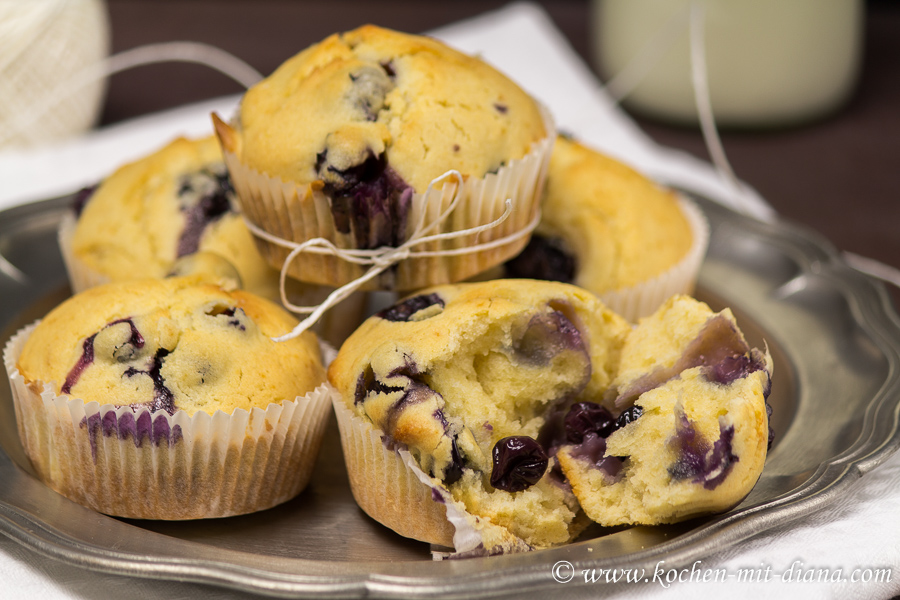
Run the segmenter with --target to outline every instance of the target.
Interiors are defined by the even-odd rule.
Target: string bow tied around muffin
[[[298,314],[309,314],[292,331],[272,339],[279,342],[295,338],[314,325],[323,314],[384,271],[406,259],[417,257],[454,256],[485,251],[508,244],[532,233],[540,221],[541,215],[539,209],[527,226],[509,235],[483,243],[476,243],[458,248],[435,250],[414,250],[419,246],[437,241],[459,238],[478,234],[501,225],[512,213],[512,199],[506,199],[504,212],[496,219],[488,223],[471,228],[441,233],[431,233],[446,221],[457,207],[462,196],[463,176],[458,170],[449,170],[431,181],[425,193],[426,207],[420,213],[413,231],[404,243],[395,247],[386,246],[375,249],[343,249],[323,237],[312,238],[301,243],[293,242],[271,234],[245,218],[247,226],[253,234],[269,242],[291,250],[281,267],[279,287],[282,303],[289,310]],[[332,254],[346,261],[370,267],[358,278],[334,290],[321,304],[314,306],[298,306],[288,300],[286,292],[286,280],[291,262],[303,252],[322,254]],[[435,219],[426,223],[427,204],[441,199],[439,195],[430,193],[436,185],[452,179],[456,181],[456,185],[451,202]]]

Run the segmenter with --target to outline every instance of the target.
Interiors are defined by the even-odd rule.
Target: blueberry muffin
[[[62,245],[73,288],[77,292],[102,282],[131,280],[146,277],[164,277],[172,271],[179,259],[202,251],[207,254],[204,264],[212,264],[214,274],[225,272],[232,278],[235,271],[245,289],[274,300],[278,298],[278,274],[260,255],[236,208],[234,192],[216,140],[213,136],[196,140],[178,138],[156,152],[118,169],[95,188],[82,191],[76,199],[74,214],[70,216],[61,235]]]
[[[632,321],[652,313],[673,294],[692,292],[701,261],[705,253],[708,234],[705,219],[694,204],[659,186],[624,164],[565,137],[559,135],[553,149],[542,206],[542,220],[523,252],[491,274],[496,277],[520,277],[569,282],[594,292],[613,310]]]
[[[408,240],[420,218],[435,222],[457,192],[460,205],[446,221],[430,232],[457,231],[488,223],[501,216],[510,198],[513,211],[504,224],[481,234],[480,243],[523,232],[519,237],[494,249],[473,255],[413,258],[384,273],[373,285],[386,289],[416,289],[428,284],[458,281],[497,264],[521,250],[527,240],[527,228],[535,216],[554,131],[546,112],[512,81],[482,61],[456,51],[435,40],[370,26],[334,35],[294,56],[246,93],[231,126],[217,120],[215,125],[246,216],[264,231],[294,243],[321,236],[340,248],[366,250],[399,246]],[[304,254],[289,266],[289,273],[300,280],[338,286],[358,277],[365,269],[329,255]],[[473,244],[474,235],[416,248],[420,250],[452,249]],[[271,264],[282,267],[288,249],[260,242]],[[431,183],[451,169],[459,172],[464,180],[449,179]]]
[[[228,291],[197,276],[105,284],[76,295],[53,310],[37,325],[23,331],[8,344],[4,358],[12,381],[19,432],[26,452],[40,478],[60,493],[99,512],[133,518],[176,519],[228,516],[267,508],[297,495],[308,481],[330,407],[317,338],[311,333],[280,344],[270,338],[292,327],[297,321],[277,305],[242,290]]]
[[[612,383],[621,348],[631,327],[588,292],[566,284],[517,280],[430,288],[371,317],[347,340],[329,369],[329,379],[341,395],[336,406],[352,489],[357,501],[369,515],[403,535],[465,551],[500,552],[553,546],[569,542],[586,523],[567,484],[563,480],[543,439],[548,433],[545,415],[572,402],[600,398]]]
[[[617,373],[603,402],[574,404],[565,416],[565,438],[558,456],[564,472],[588,517],[604,526],[671,523],[701,514],[723,512],[740,502],[751,490],[761,473],[772,437],[769,427],[767,397],[771,387],[772,361],[768,355],[749,347],[728,309],[715,314],[704,304],[687,297],[673,297],[653,316],[641,321],[624,343]]]

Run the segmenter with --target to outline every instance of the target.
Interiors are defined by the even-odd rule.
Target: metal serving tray
[[[565,559],[578,568],[652,568],[662,559],[672,568],[710,557],[761,532],[784,525],[831,502],[897,449],[900,396],[900,322],[882,285],[848,267],[828,243],[816,235],[785,223],[762,224],[700,199],[712,225],[711,245],[700,275],[698,296],[717,308],[730,306],[753,345],[767,343],[774,358],[773,424],[777,437],[760,480],[748,498],[728,513],[671,526],[593,529],[570,546],[526,554],[434,562],[428,545],[404,539],[369,519],[353,502],[345,474],[337,430],[332,420],[311,485],[297,498],[274,509],[243,517],[175,523],[116,519],[93,512],[57,494],[36,480],[19,443],[8,385],[0,388],[0,531],[39,553],[85,568],[140,577],[200,582],[274,596],[297,597],[488,597],[511,594],[572,594],[579,590],[577,579],[563,588],[554,582],[550,566]],[[69,200],[61,198],[0,212],[0,253],[27,275],[24,283],[0,273],[0,342],[4,343],[17,328],[39,317],[69,294],[56,242],[56,226]]]

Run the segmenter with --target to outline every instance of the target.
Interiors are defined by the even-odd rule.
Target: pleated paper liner
[[[526,155],[481,178],[466,177],[459,192],[462,196],[456,209],[433,233],[460,231],[487,224],[501,217],[505,211],[507,198],[511,201],[512,212],[503,223],[480,234],[429,242],[415,247],[415,251],[449,251],[502,239],[519,233],[523,234],[499,246],[467,254],[407,258],[368,283],[364,289],[413,290],[432,285],[461,281],[501,263],[520,252],[528,241],[528,229],[539,213],[540,201],[556,131],[548,111],[542,110],[548,136],[533,144]],[[281,239],[298,244],[313,238],[324,238],[342,249],[356,249],[353,223],[348,234],[339,233],[335,227],[330,200],[316,185],[288,183],[244,165],[234,151],[235,130],[214,116],[226,163],[246,218],[262,230]],[[302,281],[338,287],[359,278],[368,268],[333,255],[303,252],[290,263],[288,275]],[[408,236],[423,210],[427,211],[426,222],[437,220],[453,199],[458,185],[447,183],[423,193],[414,193],[408,218]],[[281,269],[291,250],[256,237],[261,252],[274,267]]]
[[[609,291],[599,294],[602,301],[611,309],[632,323],[653,313],[672,296],[678,294],[693,295],[700,268],[705,257],[709,240],[709,227],[707,219],[696,203],[682,196],[678,196],[678,203],[689,224],[692,235],[692,244],[685,256],[677,263],[661,274],[647,281],[625,288]]]
[[[530,550],[530,546],[507,530],[467,512],[464,504],[454,499],[441,482],[424,473],[407,450],[388,448],[385,434],[366,420],[352,414],[336,391],[332,395],[347,470],[353,495],[357,503],[369,516],[403,536],[441,546],[454,548],[457,555],[488,550],[509,552]]]
[[[267,409],[235,410],[233,414],[196,412],[192,417],[182,410],[174,413],[91,402],[56,394],[52,384],[28,385],[15,366],[18,357],[35,324],[20,330],[4,348],[4,361],[11,384],[19,434],[26,453],[40,479],[56,491],[74,501],[105,514],[130,518],[175,520],[224,517],[267,509],[297,496],[308,484],[331,409],[331,388],[325,385],[293,400],[270,404]]]

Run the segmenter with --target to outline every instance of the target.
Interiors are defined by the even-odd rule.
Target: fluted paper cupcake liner
[[[709,227],[706,217],[694,202],[679,195],[678,200],[680,208],[688,221],[692,235],[692,244],[685,256],[676,264],[651,280],[628,287],[602,293],[599,297],[608,307],[631,322],[635,322],[641,318],[651,315],[670,297],[677,294],[693,294],[700,268],[705,257],[709,240]]]
[[[511,201],[512,212],[502,224],[476,235],[434,241],[414,247],[415,251],[447,251],[502,239],[520,232],[521,236],[497,247],[455,256],[409,257],[366,284],[366,289],[411,290],[433,285],[461,281],[501,263],[519,253],[529,240],[528,229],[538,215],[541,197],[556,130],[548,112],[543,110],[547,137],[533,144],[528,154],[481,178],[466,177],[460,191],[462,197],[457,207],[433,234],[460,231],[488,224],[501,217],[505,211],[507,198]],[[356,249],[354,231],[344,234],[336,230],[329,198],[316,186],[288,183],[245,165],[229,146],[228,135],[220,135],[225,160],[244,214],[249,221],[271,235],[298,244],[313,238],[324,238],[342,249]],[[302,253],[290,263],[288,274],[301,281],[339,287],[360,277],[368,268],[329,254]],[[456,184],[446,184],[424,193],[413,193],[407,236],[427,206],[426,222],[432,222],[449,206],[454,196]],[[275,268],[281,269],[291,250],[256,237],[260,251]]]
[[[4,361],[11,384],[18,429],[22,444],[39,478],[56,491],[74,501],[106,514],[132,518],[178,520],[232,516],[267,509],[297,496],[308,484],[330,412],[332,389],[325,385],[293,400],[270,404],[267,409],[235,410],[232,414],[176,411],[174,415],[161,411],[89,402],[56,393],[52,383],[27,385],[15,363],[35,324],[20,330],[4,347]]]
[[[530,550],[528,545],[505,529],[469,513],[463,503],[454,499],[448,489],[438,480],[424,473],[407,450],[390,448],[385,434],[368,421],[352,413],[336,391],[332,395],[347,470],[353,495],[358,504],[369,516],[403,536],[437,545],[455,548],[455,555],[483,552],[510,552]]]
[[[73,251],[73,238],[77,222],[75,214],[68,210],[62,218],[58,230],[58,240],[59,246],[70,284],[73,293],[79,293],[96,286],[111,282],[109,277],[92,269],[75,255]]]

